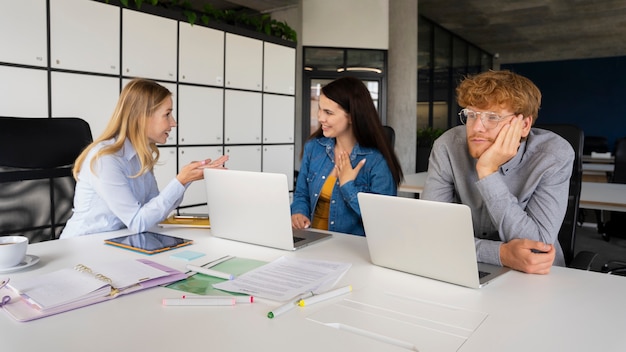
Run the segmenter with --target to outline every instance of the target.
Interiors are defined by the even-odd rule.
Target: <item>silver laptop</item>
[[[207,196],[207,202],[212,234],[217,237],[287,250],[295,250],[332,236],[329,232],[311,230],[294,230],[291,225],[291,218],[288,180],[286,175],[277,173],[228,170],[205,169],[204,174]]]
[[[475,249],[471,210],[466,205],[364,193],[359,193],[358,198],[363,220],[371,261],[377,265],[467,287],[478,288],[509,270],[508,268],[477,262]]]

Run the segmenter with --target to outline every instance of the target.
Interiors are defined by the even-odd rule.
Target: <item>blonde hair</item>
[[[144,79],[133,79],[123,88],[114,111],[103,133],[86,148],[76,159],[73,170],[73,176],[77,180],[83,163],[87,156],[94,146],[103,141],[111,139],[115,139],[113,143],[102,148],[95,154],[90,163],[90,168],[94,173],[94,165],[98,158],[118,152],[124,145],[126,138],[130,141],[137,153],[141,167],[139,172],[131,177],[137,177],[152,170],[159,157],[159,151],[155,143],[148,142],[146,131],[147,120],[172,94],[169,90],[153,81]]]
[[[462,81],[456,89],[457,95],[457,101],[460,107],[472,106],[483,109],[493,106],[497,106],[512,109],[515,114],[521,114],[526,117],[533,116],[532,123],[536,121],[541,103],[541,93],[537,86],[527,78],[506,70],[501,71],[488,71],[467,78]]]

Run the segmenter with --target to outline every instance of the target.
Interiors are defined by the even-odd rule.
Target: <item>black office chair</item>
[[[389,142],[392,149],[395,147],[395,131],[391,126],[385,125],[383,127],[387,141]]]
[[[609,151],[608,144],[608,139],[603,136],[585,136],[584,139],[583,155],[590,155],[594,152],[601,153],[605,153]],[[596,220],[598,233],[600,233],[604,239],[608,241],[608,239],[605,233],[604,225],[602,221],[603,215],[602,211],[595,209],[594,213]],[[585,214],[581,213],[579,216],[580,222],[584,222]]]
[[[614,153],[615,157],[615,168],[610,182],[617,183],[626,184],[626,138],[618,138],[615,143]],[[604,226],[605,232],[604,237],[608,240],[612,237],[626,237],[626,213],[622,212],[611,211],[609,214],[609,219]],[[602,271],[612,274],[626,275],[626,261],[622,260],[610,260],[602,267]]]
[[[607,138],[602,136],[585,136],[584,139],[583,155],[590,155],[592,152],[605,153],[609,151]]]
[[[558,239],[563,250],[566,264],[569,267],[586,270],[590,270],[591,265],[597,254],[592,252],[587,251],[575,252],[575,243],[582,179],[582,160],[584,140],[584,133],[579,127],[567,124],[544,124],[533,126],[535,127],[549,130],[559,135],[568,141],[575,151],[575,156],[569,190],[568,203],[566,214],[559,232]]]
[[[609,182],[614,183],[626,184],[626,138],[620,138],[615,141],[614,154],[615,158],[614,165],[614,170],[610,179]],[[612,236],[625,237],[626,235],[626,213],[621,212],[611,211],[609,214],[609,219],[603,226],[603,236],[606,241],[609,241]]]
[[[88,122],[78,118],[28,118],[0,117],[0,192],[0,236],[11,235],[24,235],[34,242],[58,238],[65,223],[71,214],[75,183],[72,174],[73,163],[82,150],[93,140]]]

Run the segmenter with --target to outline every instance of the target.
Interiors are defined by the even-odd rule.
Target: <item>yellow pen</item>
[[[320,294],[311,296],[313,297],[302,299],[298,302],[299,307],[303,307],[327,300],[351,292],[353,286],[349,285],[344,287],[343,287]]]
[[[295,308],[302,299],[313,296],[313,293],[309,291],[305,293],[299,297],[294,301],[290,301],[287,303],[274,309],[267,314],[268,318],[272,319],[291,310]]]

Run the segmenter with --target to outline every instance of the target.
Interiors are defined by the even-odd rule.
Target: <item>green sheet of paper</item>
[[[199,295],[227,296],[238,295],[242,295],[242,294],[226,292],[213,288],[213,284],[225,281],[224,279],[213,277],[197,273],[186,279],[167,285],[166,287],[176,290]],[[260,267],[268,262],[251,259],[234,257],[214,266],[209,266],[211,269],[239,276],[251,270]]]

